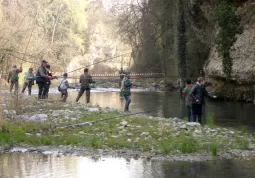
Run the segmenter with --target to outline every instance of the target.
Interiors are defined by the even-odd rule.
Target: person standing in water
[[[204,103],[205,97],[216,98],[218,98],[214,95],[211,95],[207,90],[204,85],[205,85],[205,79],[203,77],[199,77],[197,81],[196,85],[194,85],[192,89],[190,94],[192,99],[192,106],[193,122],[196,122],[196,118],[198,117],[198,121],[201,125],[202,123],[202,107]]]
[[[31,95],[32,86],[34,85],[35,76],[33,72],[33,68],[29,68],[29,70],[25,75],[25,79],[22,91],[21,94],[22,92],[23,94],[28,86],[28,94]]]
[[[131,88],[133,84],[131,83],[129,74],[126,74],[126,75],[122,81],[121,91],[123,92],[123,96],[124,96],[126,102],[125,104],[124,111],[127,112],[129,111],[129,106],[131,102]]]
[[[64,77],[60,82],[59,86],[61,94],[61,98],[62,102],[66,102],[68,95],[68,88],[72,88],[75,89],[75,87],[70,87],[69,83],[67,79],[68,76],[66,72],[64,75],[63,73],[63,77]]]
[[[43,91],[47,91],[45,89],[46,85],[46,81],[50,80],[53,78],[50,76],[48,76],[46,66],[47,66],[47,62],[46,60],[42,60],[41,65],[41,67],[40,65],[37,71],[36,78],[36,82],[38,86],[39,91],[38,95],[38,99],[43,99],[47,98],[45,96],[45,92]]]
[[[7,81],[9,82],[7,83],[11,83],[10,86],[10,91],[11,93],[14,86],[15,88],[14,93],[16,93],[16,95],[18,91],[19,79],[19,75],[18,77],[19,73],[23,72],[22,71],[22,67],[21,66],[19,70],[17,67],[17,65],[13,65],[13,66],[9,73]]]
[[[186,82],[186,86],[183,91],[183,94],[185,99],[185,103],[187,107],[188,113],[188,121],[191,122],[192,122],[192,99],[190,95],[192,88],[191,81],[189,78]]]
[[[80,77],[80,81],[79,81],[81,85],[81,87],[78,95],[76,99],[76,102],[78,102],[81,97],[86,90],[86,103],[90,103],[90,91],[91,89],[90,84],[94,83],[96,82],[92,80],[92,76],[89,73],[89,69],[87,68],[84,69],[84,75],[83,73]]]

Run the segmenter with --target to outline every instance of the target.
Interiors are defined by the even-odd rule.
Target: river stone
[[[25,133],[26,136],[32,136],[32,134],[30,133]]]
[[[120,137],[118,136],[112,135],[111,137],[116,139],[116,138]]]
[[[132,142],[132,139],[127,139],[127,140],[129,143]]]
[[[6,109],[3,110],[4,115],[9,115],[9,111]]]
[[[37,133],[36,135],[37,137],[41,137],[41,133]]]
[[[180,126],[180,129],[186,129],[188,127],[184,124]]]
[[[52,116],[57,117],[58,117],[65,111],[61,110],[55,110],[52,112]]]
[[[140,141],[140,138],[136,138],[134,142],[137,143]]]
[[[149,132],[143,132],[139,135],[142,136],[148,136],[149,134]]]
[[[231,138],[233,138],[235,134],[235,132],[234,131],[230,131],[226,133],[225,136]]]
[[[198,127],[202,125],[201,124],[196,122],[190,122],[186,123],[186,126],[194,127]]]
[[[121,126],[126,127],[128,126],[128,122],[126,121],[122,121],[120,124]]]
[[[45,114],[36,114],[32,116],[27,120],[34,121],[44,121],[49,117]]]
[[[89,108],[88,111],[94,113],[95,113],[99,112],[99,108]]]
[[[195,129],[194,133],[197,134],[201,134],[203,132],[201,130]]]

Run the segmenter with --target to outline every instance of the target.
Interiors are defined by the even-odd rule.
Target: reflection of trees
[[[216,178],[214,177],[221,178],[244,177],[253,177],[255,172],[253,168],[255,161],[251,161],[229,160],[217,160],[219,161],[205,162],[183,162],[161,161],[152,161],[150,166],[151,170],[151,176],[149,177],[158,178],[194,178]]]

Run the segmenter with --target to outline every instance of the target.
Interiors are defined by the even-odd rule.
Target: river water
[[[131,97],[132,101],[130,107],[130,111],[133,113],[154,110],[148,113],[148,115],[163,117],[167,118],[174,117],[183,118],[187,117],[187,109],[185,105],[185,101],[180,98],[180,94],[177,92],[153,92],[138,90],[134,90]],[[205,103],[203,119],[205,120],[208,116],[213,115],[216,125],[230,127],[235,127],[239,128],[242,126],[246,126],[252,130],[255,129],[255,105],[240,102],[211,100],[209,98]],[[106,89],[98,89],[91,92],[91,102],[94,106],[97,104],[102,107],[107,107],[119,109],[122,109],[125,103],[125,100],[119,96],[119,91],[112,89],[104,90]],[[69,93],[68,101],[75,101],[78,92],[73,91]],[[85,103],[85,95],[81,99],[81,103]],[[55,94],[53,99],[57,99],[60,95]]]
[[[205,162],[173,162],[154,160],[150,161],[140,160],[141,159],[135,160],[133,159],[129,160],[121,158],[99,158],[95,159],[82,157],[59,157],[47,155],[13,153],[7,154],[0,155],[0,177],[3,178],[240,178],[254,178],[255,172],[255,161],[235,160],[228,160]]]

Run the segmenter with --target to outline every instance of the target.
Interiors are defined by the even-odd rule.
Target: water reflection
[[[153,112],[149,113],[149,115],[164,117],[168,118],[171,117],[177,117],[182,118],[186,117],[187,110],[185,104],[184,100],[180,98],[179,92],[133,92],[131,99],[132,101],[130,106],[130,110],[134,113],[143,111],[154,110]],[[236,102],[207,100],[207,102],[205,103],[203,119],[205,119],[209,114],[213,114],[215,121],[217,125],[228,126],[240,127],[242,125],[246,125],[249,127],[255,128],[255,124],[254,115],[255,105]],[[91,101],[93,105],[97,104],[102,107],[109,107],[118,109],[122,109],[125,102],[124,98],[120,98],[119,93],[117,92],[93,92],[91,96]],[[77,92],[71,92],[69,97],[69,101],[74,101],[77,95]],[[81,100],[81,102],[85,103],[85,95]],[[60,97],[57,95],[53,95],[54,99]]]
[[[250,178],[254,177],[255,171],[254,169],[255,161],[233,160],[206,162],[196,162],[192,163],[188,162],[148,161],[132,159],[128,160],[121,158],[102,158],[95,160],[91,158],[79,157],[60,157],[31,154],[21,154],[4,154],[0,155],[0,177],[7,178],[12,178],[16,177],[23,178],[68,178],[135,178],[208,178]]]

